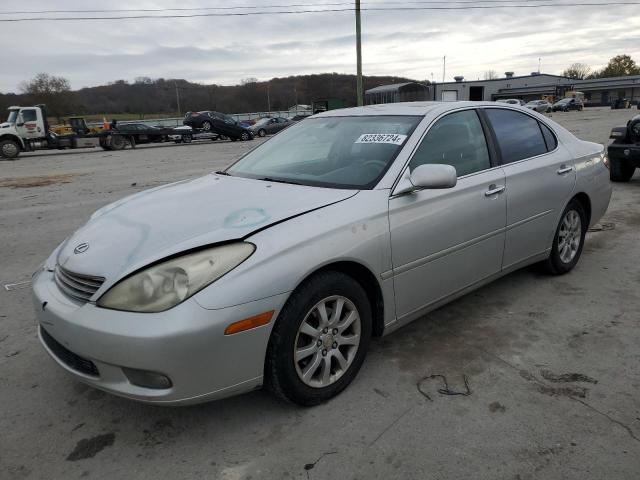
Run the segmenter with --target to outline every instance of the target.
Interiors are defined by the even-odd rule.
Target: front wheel
[[[631,165],[628,163],[615,159],[610,159],[610,180],[614,182],[627,182],[633,177],[635,170],[635,166]]]
[[[192,142],[192,135],[190,134],[186,134],[182,136],[182,141],[187,144]]]
[[[581,255],[588,226],[588,220],[584,209],[580,203],[576,200],[572,200],[567,206],[563,212],[553,240],[552,249],[548,258],[543,264],[548,273],[559,275],[567,273],[575,267]]]
[[[261,137],[265,137],[266,135],[266,131],[263,129],[261,129],[258,131],[258,135]]]
[[[17,158],[20,152],[20,147],[18,143],[11,139],[7,139],[0,142],[0,157],[7,159],[13,159]]]
[[[212,125],[209,121],[204,121],[202,124],[202,129],[206,132],[207,132],[211,131]]]
[[[372,326],[371,308],[367,295],[358,282],[343,273],[330,271],[320,273],[307,280],[295,290],[281,311],[272,332],[268,348],[265,368],[266,384],[271,391],[282,398],[303,406],[317,405],[335,396],[348,386],[357,374],[365,358],[371,336]]]
[[[249,133],[247,132],[243,132],[241,135],[240,139],[243,141],[248,141],[250,137]]]

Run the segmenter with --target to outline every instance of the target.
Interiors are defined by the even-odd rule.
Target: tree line
[[[640,75],[640,68],[636,63],[629,55],[624,54],[613,57],[603,69],[599,70],[592,70],[589,65],[582,63],[573,63],[563,71],[562,75],[574,79],[593,79],[634,75]]]
[[[108,116],[112,114],[155,115],[183,115],[188,111],[212,110],[228,113],[235,113],[285,110],[296,104],[310,104],[314,100],[322,98],[338,98],[344,100],[347,106],[354,106],[356,102],[356,75],[332,73],[274,78],[268,81],[260,82],[253,78],[244,79],[240,85],[229,86],[200,84],[181,79],[155,79],[140,77],[131,82],[124,80],[118,80],[102,86],[83,88],[75,91],[71,90],[68,80],[41,72],[35,78],[20,85],[20,94],[0,94],[0,118],[5,117],[6,108],[12,105],[28,106],[43,103],[47,104],[50,115],[59,118],[71,115],[85,115],[96,114]],[[364,79],[365,89],[385,84],[412,81],[405,78],[386,76],[371,76]]]

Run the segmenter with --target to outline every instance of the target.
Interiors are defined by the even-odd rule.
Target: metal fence
[[[295,109],[291,110],[269,111],[231,114],[227,114],[239,122],[245,120],[252,120],[267,117],[278,117],[291,118],[297,115],[310,115],[312,112],[308,109]],[[125,125],[129,123],[140,123],[151,126],[173,127],[182,126],[183,124],[184,117],[175,117],[171,118],[166,118],[118,121],[118,124]],[[89,126],[97,126],[102,125],[102,122],[90,122]],[[108,115],[105,116],[108,121]]]

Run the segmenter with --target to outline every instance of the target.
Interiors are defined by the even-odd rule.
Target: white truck
[[[31,107],[20,107],[16,106],[8,108],[9,114],[6,122],[0,124],[0,157],[8,159],[16,159],[21,152],[49,149],[96,147],[100,145],[101,138],[106,139],[106,132],[100,133],[78,133],[74,131],[66,134],[57,134],[50,131],[46,116],[46,108],[43,104]]]

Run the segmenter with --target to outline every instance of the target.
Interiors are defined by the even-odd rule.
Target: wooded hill
[[[215,110],[227,113],[237,113],[266,111],[270,104],[271,110],[284,110],[295,104],[309,104],[316,99],[329,97],[343,99],[349,107],[356,105],[356,75],[326,73],[311,75],[274,78],[267,82],[258,82],[253,79],[244,80],[242,85],[229,86],[196,84],[185,80],[138,78],[132,84],[122,79],[106,85],[59,93],[55,99],[50,99],[48,103],[53,103],[50,114],[60,117],[69,115],[114,114],[150,115],[155,114],[178,115],[176,87],[179,95],[181,112],[203,110]],[[27,106],[47,101],[34,95],[22,94],[0,94],[0,118],[6,118],[6,107],[13,105]],[[412,81],[406,78],[385,76],[364,78],[365,90],[380,85]]]

